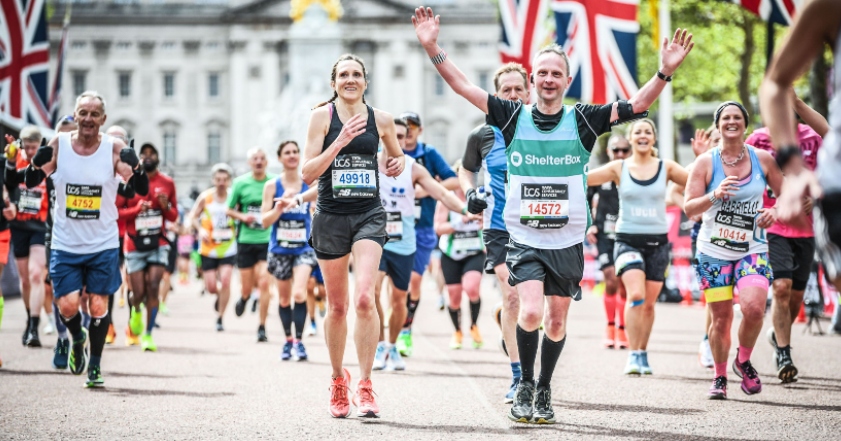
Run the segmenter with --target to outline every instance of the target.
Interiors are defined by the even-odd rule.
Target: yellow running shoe
[[[126,346],[136,346],[140,344],[139,336],[132,333],[130,328],[128,325],[126,328],[125,335],[126,333],[126,338],[125,342]]]
[[[106,344],[113,344],[114,340],[115,340],[116,334],[115,329],[113,324],[112,322],[109,326],[105,341]]]

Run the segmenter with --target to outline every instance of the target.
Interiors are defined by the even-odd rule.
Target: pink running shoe
[[[372,388],[372,384],[370,379],[362,380],[358,383],[357,393],[354,397],[353,401],[357,408],[357,417],[375,418],[379,418],[380,414],[379,408],[375,400],[375,394]]]
[[[733,362],[732,368],[738,376],[742,378],[741,388],[745,394],[750,395],[761,393],[762,387],[758,374],[751,364],[750,360],[748,360],[743,363],[738,363],[738,348],[737,350],[736,357]]]
[[[710,400],[725,400],[727,397],[727,378],[723,376],[720,376],[715,378],[711,387],[708,394]]]
[[[348,398],[350,392],[348,386],[351,378],[348,369],[343,369],[343,377],[333,378],[331,382],[330,391],[330,395],[329,410],[332,417],[337,418],[345,418],[349,416],[351,412],[350,407],[350,402]]]

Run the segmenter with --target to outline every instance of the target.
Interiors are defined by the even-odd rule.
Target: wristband
[[[446,60],[447,56],[447,52],[443,50],[440,52],[435,56],[434,57],[430,57],[430,61],[431,59],[433,65],[438,65],[442,63]]]
[[[801,157],[802,153],[799,147],[792,145],[784,146],[778,150],[775,156],[776,161],[781,170],[790,162],[792,158],[797,157]]]
[[[467,213],[468,211],[466,206],[462,208],[461,213],[463,215],[467,215]]]
[[[657,77],[662,80],[666,82],[671,82],[672,80],[672,76],[667,76],[660,71],[658,70],[656,74]]]
[[[709,196],[709,201],[713,204],[717,204],[715,203],[719,200],[718,199],[715,195],[714,191],[712,192],[711,192]]]

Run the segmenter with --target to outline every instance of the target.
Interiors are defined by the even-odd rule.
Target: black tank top
[[[361,213],[380,207],[377,156],[379,138],[373,108],[367,105],[368,118],[365,132],[355,138],[342,149],[325,172],[319,177],[317,210],[335,214]],[[327,104],[333,106],[329,130],[324,140],[322,152],[334,142],[343,128],[343,124],[339,119],[337,110],[333,104]]]

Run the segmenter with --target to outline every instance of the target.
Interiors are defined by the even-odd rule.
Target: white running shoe
[[[307,328],[306,335],[309,336],[316,336],[317,334],[317,326],[314,322],[310,322],[310,324]]]
[[[392,370],[403,371],[406,367],[405,363],[396,347],[392,346],[388,353],[387,370]]]
[[[43,334],[48,335],[52,335],[55,331],[55,329],[51,321],[48,321],[46,325],[43,329]]]
[[[381,341],[377,345],[375,356],[372,369],[375,370],[381,370],[385,369],[388,355],[388,352],[386,348],[386,343]]]
[[[699,362],[703,368],[714,368],[714,360],[712,355],[711,350],[710,344],[708,339],[704,339],[700,344],[699,351]]]
[[[438,309],[442,311],[445,310],[446,306],[446,304],[445,299],[443,295],[439,295],[438,297],[437,304]]]

